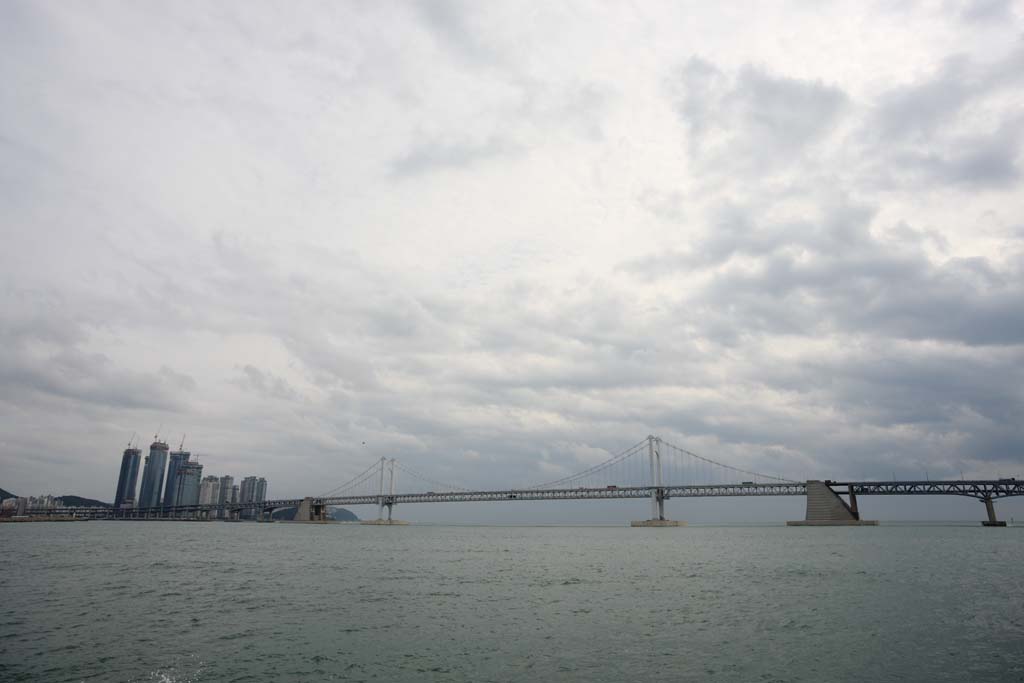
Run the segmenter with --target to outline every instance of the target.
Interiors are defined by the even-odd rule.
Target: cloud
[[[965,21],[975,23],[1001,22],[1014,20],[1013,4],[1012,0],[973,0],[963,4],[960,15]]]
[[[951,258],[935,263],[926,252],[929,236],[905,225],[896,226],[882,239],[871,230],[875,212],[868,206],[833,201],[820,203],[821,211],[802,219],[779,222],[758,218],[760,207],[729,206],[719,213],[718,228],[686,254],[660,255],[625,264],[624,269],[643,278],[680,276],[711,269],[705,283],[679,307],[697,313],[711,336],[719,330],[741,329],[762,334],[871,334],[902,339],[942,340],[974,345],[1024,345],[1024,313],[1016,303],[1024,294],[1024,276],[1016,259],[1003,266],[983,258]]]
[[[886,186],[931,187],[945,185],[960,185],[966,190],[1003,187],[1018,180],[1021,136],[1020,113],[1005,105],[1006,98],[1024,89],[1024,80],[1019,75],[1024,67],[1024,49],[1016,46],[997,58],[983,61],[961,54],[947,57],[936,71],[924,79],[889,89],[879,94],[861,132],[866,171]]]
[[[235,381],[238,385],[248,391],[252,391],[269,397],[289,401],[293,401],[298,397],[297,393],[286,380],[278,376],[264,372],[253,366],[248,364],[240,368],[244,376]]]
[[[495,138],[491,138],[480,142],[460,141],[451,142],[425,141],[415,145],[401,157],[395,160],[392,165],[392,173],[399,178],[416,176],[436,170],[469,168],[477,164],[500,157],[516,153],[516,147],[509,143]]]
[[[775,75],[747,64],[732,76],[709,62],[695,57],[689,60],[671,84],[678,113],[689,134],[689,151],[692,158],[706,167],[752,173],[787,166],[811,144],[819,140],[834,128],[848,104],[848,96],[838,88],[821,83]]]

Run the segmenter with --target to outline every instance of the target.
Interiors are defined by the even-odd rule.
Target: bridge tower
[[[363,520],[360,524],[369,525],[408,525],[407,521],[393,519],[392,515],[395,502],[395,468],[396,462],[394,458],[387,460],[383,456],[379,462],[380,468],[378,502],[378,517],[374,520]],[[384,494],[384,471],[386,467],[388,471],[388,495]],[[387,518],[384,517],[384,507],[387,507]]]
[[[651,520],[639,520],[630,522],[632,527],[677,527],[686,526],[686,522],[665,519],[664,502],[666,498],[662,480],[661,451],[662,440],[650,434],[647,438],[648,446],[648,456],[650,465],[652,489],[651,499],[652,513]]]

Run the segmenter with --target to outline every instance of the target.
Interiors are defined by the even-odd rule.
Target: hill
[[[0,501],[4,500],[8,498],[16,498],[15,494],[13,494],[1,488],[0,489]]]
[[[335,521],[359,521],[359,518],[353,513],[345,508],[331,507],[330,510],[332,517]],[[273,514],[273,519],[277,520],[288,521],[293,520],[296,510],[297,509],[292,507],[276,510]]]

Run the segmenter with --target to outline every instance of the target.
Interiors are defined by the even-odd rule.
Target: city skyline
[[[136,498],[135,482],[137,477],[141,450],[131,445],[134,435],[122,455],[121,465],[116,483],[113,507],[117,509],[128,508],[139,508],[164,509],[177,506],[199,505],[205,494],[207,504],[221,504],[235,502],[245,503],[266,500],[267,482],[264,477],[246,476],[241,487],[233,485],[233,476],[229,475],[203,477],[204,465],[195,459],[190,451],[184,450],[184,436],[177,451],[169,451],[169,445],[156,434],[144,463],[143,480],[138,489],[138,505],[134,505]],[[205,486],[209,482],[216,482],[216,486]],[[245,518],[255,518],[250,514],[246,513]],[[163,495],[158,493],[163,485]]]
[[[243,508],[237,518],[251,520],[261,517],[260,508],[245,507],[247,503],[268,501],[265,477],[245,476],[237,486],[232,475],[203,475],[203,465],[190,458],[192,454],[181,447],[171,453],[169,462],[163,456],[170,446],[155,435],[149,453],[156,456],[152,463],[165,462],[166,472],[175,471],[176,486],[166,485],[165,492],[174,499],[160,498],[155,505],[145,506],[157,517],[172,514],[170,508],[193,507],[202,505],[221,506],[237,503]],[[796,517],[793,513],[801,503],[802,495],[788,501],[774,501],[769,498],[751,499],[742,497],[729,499],[730,510],[723,517],[721,508],[715,509],[716,498],[691,498],[676,496],[669,509],[698,523],[739,521],[746,522],[756,518],[763,522],[785,515]],[[675,474],[659,480],[670,486],[685,484],[687,476],[701,478],[708,484],[753,484],[738,478],[748,477],[777,484],[780,480],[773,475],[737,470],[729,464],[705,461],[704,465],[721,472],[716,475],[709,471],[686,474],[686,469],[674,469]],[[610,523],[642,507],[647,501],[629,498],[615,501],[592,499],[575,511],[577,521]],[[375,467],[379,473],[379,490],[383,493],[425,493],[425,486],[442,491],[451,491],[458,495],[459,489],[417,472],[409,471],[420,488],[394,487],[394,474],[405,469],[402,465],[396,470],[394,460],[380,459]],[[970,519],[978,514],[972,499],[948,495],[937,505],[919,505],[916,514],[906,519],[934,519],[939,520]],[[136,471],[140,450],[130,444],[123,452],[114,498],[132,499],[133,492],[129,482],[134,461]],[[16,502],[19,515],[25,507],[51,508],[60,506],[60,497],[45,494],[41,497],[18,497],[5,503],[5,510]],[[884,497],[872,499],[873,516],[888,520],[903,519],[892,512],[907,508]],[[1010,498],[999,499],[999,516],[1012,522],[1018,515],[1024,515],[1024,499]],[[503,505],[491,503],[448,503],[463,511],[463,519],[472,519],[480,512]],[[551,522],[559,519],[545,519],[552,511],[552,503],[548,502],[516,517]],[[363,481],[361,493],[350,491],[348,495],[376,497],[378,475],[357,477]],[[620,480],[613,474],[611,479],[627,486],[636,485],[626,481],[638,474],[644,478],[646,465],[624,471]],[[703,458],[672,445],[667,445],[676,455],[695,459],[698,465]],[[445,520],[449,515],[428,513],[415,515],[421,521]],[[212,513],[210,519],[228,519],[231,513],[224,508]],[[161,473],[151,466],[150,477],[156,483]],[[575,483],[564,484],[561,488],[574,488],[587,480],[581,479]],[[599,488],[615,489],[619,487],[600,483]],[[517,510],[519,504],[506,505],[506,510]],[[606,472],[604,464],[593,468],[599,472]],[[345,495],[318,492],[315,496]],[[125,511],[131,511],[132,505],[121,505]],[[705,504],[694,508],[694,501]],[[659,455],[659,470],[664,459]],[[637,451],[636,445],[626,453]],[[425,506],[435,509],[446,506]],[[422,510],[422,506],[416,504],[415,509]]]

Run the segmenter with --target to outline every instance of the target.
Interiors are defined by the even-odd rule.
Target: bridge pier
[[[305,497],[298,507],[292,521],[300,523],[329,523],[334,521],[328,517],[328,506],[321,501],[310,497]]]
[[[985,505],[988,519],[982,522],[982,525],[988,527],[1004,527],[1007,525],[1005,521],[1001,521],[997,520],[995,513],[993,499],[990,497],[986,497],[982,499]]]
[[[851,486],[850,491],[851,504],[847,504],[826,483],[816,480],[809,480],[806,484],[807,503],[805,520],[793,521],[788,521],[786,526],[877,526],[878,522],[874,520],[861,520],[857,509],[856,498]]]
[[[386,519],[382,514],[378,519],[372,520],[361,520],[359,524],[366,525],[382,525],[386,526],[395,525],[404,526],[410,523],[404,520],[394,519],[392,515],[393,511],[394,503],[393,499],[387,498],[380,503],[380,507],[388,509]]]

